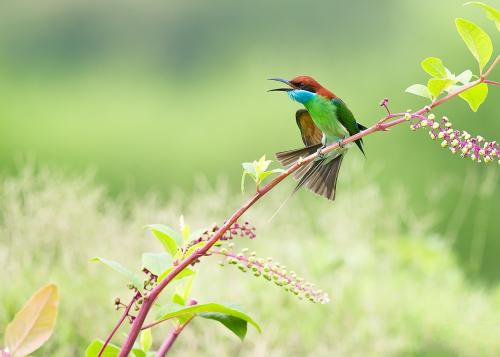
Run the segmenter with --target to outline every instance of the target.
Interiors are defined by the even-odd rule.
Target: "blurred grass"
[[[435,234],[435,210],[418,212],[409,204],[404,190],[384,195],[378,186],[359,174],[363,166],[347,164],[343,174],[351,180],[334,206],[320,200],[305,206],[300,194],[271,222],[266,222],[287,189],[278,189],[245,217],[259,228],[257,240],[236,242],[239,247],[248,246],[262,256],[272,256],[329,293],[332,301],[326,305],[314,305],[297,300],[273,285],[228,267],[222,269],[209,258],[198,266],[201,272],[192,294],[200,301],[240,302],[265,329],[261,336],[251,329],[244,344],[212,322],[196,321],[186,329],[174,349],[175,355],[268,356],[307,355],[454,356],[494,356],[499,354],[500,290],[497,285],[486,287],[466,281],[446,240]],[[0,187],[0,279],[2,283],[2,303],[0,311],[0,325],[5,325],[26,298],[39,286],[49,281],[57,282],[61,291],[61,309],[54,336],[38,354],[56,356],[81,355],[86,344],[94,337],[104,337],[118,316],[112,306],[115,295],[125,300],[129,294],[121,277],[104,267],[87,261],[90,257],[99,255],[120,261],[129,268],[138,267],[141,251],[159,251],[160,245],[140,229],[145,223],[164,222],[175,226],[181,212],[193,227],[201,227],[222,220],[242,199],[230,193],[226,182],[221,181],[215,186],[200,178],[192,194],[175,193],[167,202],[152,193],[140,200],[126,196],[110,199],[104,186],[97,185],[90,174],[83,177],[29,165],[16,175],[4,178]],[[167,330],[159,329],[153,333],[158,344]]]

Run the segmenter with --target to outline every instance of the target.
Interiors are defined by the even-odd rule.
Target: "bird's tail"
[[[294,192],[298,191],[303,185],[309,190],[332,201],[335,200],[337,180],[343,156],[344,155],[339,155],[333,159],[325,158],[317,161],[313,161],[311,165],[303,172],[295,189]]]
[[[324,197],[332,201],[335,199],[336,183],[343,155],[340,155],[333,159],[327,158],[313,161],[306,165],[300,167],[294,174],[294,178],[299,182],[293,191],[274,213],[270,218],[269,222],[274,218],[285,205],[293,194],[299,190],[303,186],[315,193]],[[321,147],[321,143],[303,148],[276,153],[276,157],[281,164],[285,167],[289,167],[301,157],[305,157],[317,151]]]
[[[342,154],[333,159],[327,157],[319,160],[315,160],[297,170],[293,176],[299,181],[292,194],[299,190],[303,185],[311,191],[332,201],[335,199],[336,184],[343,156]],[[321,143],[303,148],[276,153],[277,160],[284,166],[289,167],[301,157],[307,156],[317,151],[321,147]]]
[[[304,157],[316,152],[321,146],[321,144],[313,145],[297,149],[279,152],[275,154],[275,155],[278,160],[283,166],[288,167],[298,160],[299,158]]]

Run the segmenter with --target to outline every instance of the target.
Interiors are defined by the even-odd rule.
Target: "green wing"
[[[366,128],[361,125],[357,123],[352,113],[343,101],[339,98],[335,98],[331,100],[337,108],[336,114],[337,112],[337,117],[340,122],[347,130],[351,136],[357,133]],[[363,143],[362,139],[355,140],[355,142],[358,147],[365,156],[366,156],[363,149]]]

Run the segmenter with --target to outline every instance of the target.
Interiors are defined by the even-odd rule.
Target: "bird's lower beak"
[[[267,80],[271,80],[281,82],[286,84],[291,87],[284,88],[280,88],[272,89],[268,90],[268,92],[277,91],[283,91],[287,92],[293,90],[292,85],[289,81],[281,78],[270,78]]]

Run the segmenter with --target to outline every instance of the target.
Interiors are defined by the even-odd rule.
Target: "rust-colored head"
[[[285,80],[278,78],[271,78],[274,80],[280,81],[289,85],[293,89],[297,89],[304,90],[318,94],[329,99],[332,99],[336,97],[336,95],[324,87],[320,84],[313,78],[309,76],[297,76],[290,80]],[[280,90],[285,90],[284,88]]]

